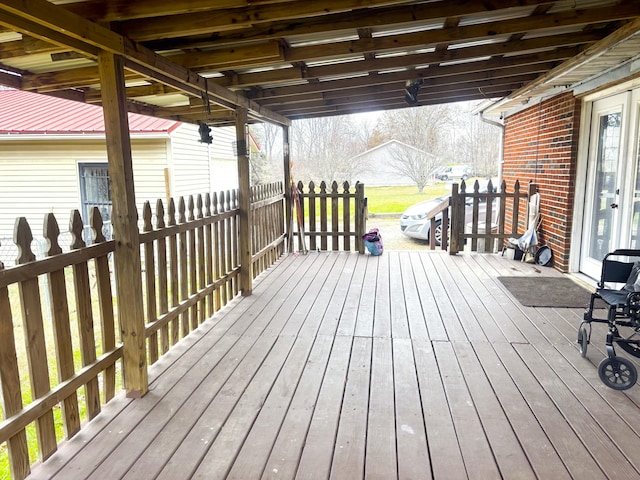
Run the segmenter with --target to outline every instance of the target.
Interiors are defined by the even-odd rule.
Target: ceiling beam
[[[46,39],[54,38],[56,43],[69,45],[76,51],[96,57],[99,51],[107,51],[124,57],[127,61],[127,67],[145,75],[152,72],[154,78],[162,77],[162,81],[193,95],[204,95],[210,97],[213,102],[232,107],[242,106],[261,118],[285,125],[290,124],[287,119],[261,108],[242,96],[217,85],[211,84],[194,72],[172,62],[141,45],[135,43],[118,34],[67,11],[44,0],[1,0],[0,5],[0,23],[30,34],[37,30],[36,37]]]
[[[349,99],[356,102],[362,97],[372,96],[376,98],[391,92],[395,94],[401,92],[404,98],[405,81],[398,81],[393,83],[377,84],[371,84],[364,82],[358,87],[338,89],[322,92],[313,92],[285,97],[272,97],[266,98],[259,103],[266,105],[275,110],[282,105],[295,105],[299,103],[318,101],[330,101],[338,99]],[[425,93],[435,95],[447,92],[467,90],[473,89],[483,91],[497,87],[501,88],[507,84],[511,89],[519,88],[526,83],[532,81],[538,76],[534,73],[529,74],[508,76],[491,79],[479,84],[477,78],[461,81],[455,83],[445,82],[434,84],[423,85],[419,91],[421,95]]]
[[[335,68],[327,67],[317,72],[325,76],[359,72],[379,71],[407,66],[407,59],[411,59],[414,67],[443,62],[468,59],[476,57],[499,55],[506,55],[512,53],[548,48],[555,46],[571,45],[595,42],[599,37],[595,32],[575,34],[567,34],[471,47],[447,50],[448,51],[419,54],[409,56],[373,59],[351,64],[341,64]],[[97,84],[99,80],[98,72],[97,67],[84,67],[46,75],[27,75],[23,83],[25,89],[44,91],[49,91],[62,88],[82,88]],[[276,70],[272,73],[263,72],[254,76],[265,83],[280,82],[283,72],[295,70],[291,69],[286,71]],[[131,80],[143,78],[128,71],[126,79]],[[233,86],[232,82],[215,80],[225,86]],[[180,56],[176,56],[169,59],[182,63]],[[296,71],[296,80],[304,77]],[[197,60],[192,60],[194,65],[204,63]],[[291,77],[287,76],[284,81],[290,81]],[[184,54],[184,59],[188,58],[189,54]],[[310,78],[308,70],[305,78]],[[195,58],[201,55],[194,52]]]
[[[490,98],[495,98],[496,93],[502,93],[506,91],[512,91],[522,86],[522,83],[508,83],[503,85],[489,86],[480,90],[477,85],[466,84],[457,88],[421,89],[419,92],[418,103],[432,99],[445,99],[455,97],[459,95],[467,97],[473,97],[484,100]],[[350,96],[341,96],[329,99],[305,101],[271,107],[275,111],[289,115],[295,112],[304,112],[307,110],[314,110],[318,108],[340,106],[346,106],[355,104],[359,105],[366,102],[367,95],[363,94],[364,102],[353,98],[360,95]],[[401,85],[400,88],[384,90],[377,93],[374,98],[376,102],[404,102],[405,96],[404,90]]]
[[[319,79],[325,77],[366,74],[371,71],[379,71],[383,68],[376,68],[377,59],[345,63],[338,65],[306,68],[300,67],[255,73],[234,75],[233,77],[228,77],[211,79],[212,81],[224,86],[247,87],[255,85],[284,83],[301,79]],[[581,50],[575,46],[552,51],[523,55],[515,55],[504,59],[498,58],[482,61],[469,62],[439,67],[437,76],[462,74],[482,70],[488,70],[496,68],[508,68],[513,66],[554,61],[562,61],[577,55]],[[434,68],[417,69],[414,73],[408,69],[411,65],[416,66],[428,65],[428,61],[422,63],[420,55],[416,55],[416,61],[410,62],[405,58],[404,64],[407,68],[407,79],[433,76]]]
[[[330,48],[323,44],[306,47],[299,47],[287,49],[285,53],[285,59],[290,62],[303,61],[309,58],[336,58],[342,56],[416,48],[426,48],[443,42],[454,43],[458,41],[470,42],[494,38],[500,36],[524,33],[535,28],[542,28],[551,26],[555,28],[579,26],[591,23],[602,23],[629,18],[640,15],[640,3],[632,5],[620,6],[615,9],[608,8],[592,9],[585,11],[571,11],[537,17],[527,17],[469,26],[438,29],[387,37],[360,39],[356,40],[332,43]]]
[[[291,112],[288,116],[291,120],[295,120],[321,116],[328,116],[345,115],[357,113],[362,113],[380,110],[393,109],[412,108],[402,98],[395,101],[382,101],[378,102],[374,101],[364,104],[341,106],[326,106],[308,110],[303,113],[297,112]],[[418,106],[435,105],[447,103],[470,101],[475,101],[485,99],[476,95],[464,95],[444,98],[435,98],[420,102]],[[496,97],[501,97],[506,95],[510,92],[508,90],[501,92],[496,92]],[[288,114],[284,110],[281,114]]]
[[[255,22],[247,27],[240,25],[222,25],[227,28],[235,27],[234,31],[217,27],[220,22],[215,22],[199,37],[185,38],[183,42],[171,40],[158,34],[156,39],[147,43],[154,49],[162,49],[170,43],[173,48],[189,48],[195,46],[234,44],[253,41],[257,39],[273,39],[283,37],[289,38],[302,35],[316,34],[330,31],[353,30],[408,23],[423,22],[457,16],[465,16],[502,9],[551,3],[547,0],[495,0],[488,2],[481,0],[455,1],[444,0],[437,2],[426,2],[422,4],[405,6],[399,5],[366,9],[359,8],[339,13],[319,12],[304,19],[298,19],[294,22],[288,21],[276,21],[272,18],[265,22]],[[123,26],[129,37],[139,40],[136,36],[138,32],[125,22]],[[184,32],[180,37],[187,37]]]
[[[91,1],[64,4],[65,8],[80,16],[94,21],[107,22],[149,17],[182,14],[207,11],[211,9],[212,4],[211,0],[190,0],[186,3],[173,0],[111,0],[107,1],[101,0],[89,0]],[[274,3],[289,2],[293,0],[215,0],[215,6],[220,9],[233,8],[246,8],[252,5],[263,5]]]
[[[22,78],[18,75],[13,74],[0,71],[0,84],[16,89],[22,89]],[[4,69],[2,65],[0,63],[0,69]]]
[[[300,17],[310,17],[379,6],[386,6],[404,3],[405,0],[369,0],[365,3],[360,0],[323,0],[322,2],[314,1],[307,1],[254,6],[243,9],[220,9],[175,15],[171,15],[169,22],[167,17],[144,18],[124,22],[120,25],[121,31],[124,35],[137,41],[151,40],[161,38],[171,38],[244,28],[248,28],[254,25],[273,21],[292,20],[298,21]]]
[[[279,42],[272,40],[256,44],[231,47],[225,47],[207,51],[192,51],[183,54],[167,55],[170,60],[187,68],[198,70],[214,69],[221,70],[226,70],[245,67],[253,67],[271,64],[284,61],[284,55]]]
[[[456,75],[454,79],[445,76],[424,79],[424,85],[433,86],[451,84],[453,80],[457,82],[469,82],[473,81],[482,82],[509,76],[530,75],[537,76],[553,67],[555,63],[538,63],[529,65],[511,66],[511,68],[485,70],[481,72],[474,72]],[[410,78],[407,72],[397,72],[399,73],[383,74],[372,73],[366,76],[349,79],[337,80],[323,83],[323,92],[340,91],[348,92],[353,89],[360,88],[364,85],[382,85],[387,83],[402,82]],[[261,103],[266,100],[298,95],[312,94],[318,91],[313,84],[300,85],[266,89],[262,91],[257,91],[253,97],[257,102]]]

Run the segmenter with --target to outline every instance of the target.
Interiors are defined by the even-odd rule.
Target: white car
[[[445,195],[431,200],[421,202],[411,206],[402,215],[400,221],[400,226],[402,233],[412,238],[423,240],[429,240],[431,224],[431,219],[426,217],[428,213],[449,197],[449,195]],[[435,235],[436,245],[440,245],[442,236],[442,213],[436,214],[436,224]]]
[[[427,217],[428,213],[449,197],[449,194],[436,198],[418,203],[411,206],[403,213],[400,219],[400,226],[402,233],[409,237],[421,240],[429,240],[431,225],[431,218]],[[437,246],[441,245],[442,233],[442,214],[438,213],[435,217],[435,240]],[[471,208],[465,208],[465,224],[472,221],[473,212]],[[485,215],[486,210],[486,205],[483,203],[479,203],[479,216]],[[487,193],[487,183],[485,182],[479,187],[479,193]],[[471,205],[471,198],[467,198],[467,205]],[[496,192],[496,186],[492,189]]]
[[[473,176],[473,170],[470,166],[466,165],[453,165],[451,166],[447,166],[437,173],[436,177],[440,180],[445,181],[455,179],[461,179],[465,181]]]

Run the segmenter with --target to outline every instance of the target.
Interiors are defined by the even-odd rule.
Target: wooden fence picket
[[[178,259],[178,237],[174,229],[169,236],[169,246],[170,276],[170,285],[171,307],[176,309],[179,304],[179,268]],[[172,319],[171,326],[171,344],[172,346],[178,343],[180,336],[180,331],[179,320],[177,316]],[[169,202],[168,211],[168,226],[173,227],[177,226],[176,217],[175,201],[172,197]]]
[[[37,277],[19,281],[19,287],[22,310],[23,324],[32,394],[35,399],[39,398],[47,394],[50,390],[49,372],[39,285]],[[47,458],[57,449],[53,413],[50,409],[36,420],[36,433],[38,441],[39,455],[42,460]],[[20,254],[16,262],[19,265],[35,262],[35,256],[31,250],[32,234],[26,218],[22,217],[17,220],[14,232],[14,242],[18,246]]]
[[[158,287],[157,291],[159,311],[159,315],[165,315],[169,311],[168,294],[168,276],[169,274],[167,260],[167,245],[165,236],[160,236],[156,242],[157,260],[157,275]],[[170,347],[169,332],[169,324],[164,324],[160,330],[160,350],[163,355],[168,352]],[[162,200],[158,199],[156,203],[156,230],[162,230],[165,228],[164,207]]]
[[[116,336],[115,319],[113,306],[110,268],[109,261],[109,253],[105,253],[94,257],[94,263],[98,298],[99,302],[100,320],[102,340],[102,348],[103,352],[110,352],[116,349]],[[116,382],[116,367],[114,363],[106,367],[103,376],[103,391],[105,404],[115,396]],[[89,223],[94,235],[94,244],[103,243],[107,241],[103,234],[103,220],[98,207],[91,207]]]
[[[83,366],[87,366],[93,363],[97,359],[96,353],[95,334],[91,291],[87,260],[72,265],[79,335],[81,356]],[[99,387],[97,376],[87,381],[85,385],[87,414],[90,419],[94,418],[101,410]],[[87,246],[82,238],[84,228],[82,219],[78,210],[74,210],[71,215],[70,228],[72,239],[71,250],[77,250]]]
[[[154,246],[152,241],[143,242],[144,258],[144,267],[146,310],[147,323],[153,323],[157,317],[157,310],[156,306],[157,302],[156,287],[155,257]],[[148,350],[149,364],[153,364],[157,361],[159,356],[158,339],[157,331],[148,336]],[[152,213],[150,204],[147,200],[143,207],[143,232],[150,232],[153,230],[152,219]]]
[[[47,273],[47,285],[49,290],[50,306],[56,353],[58,377],[59,383],[67,380],[73,376],[75,372],[71,328],[67,295],[67,288],[64,267]],[[65,398],[62,403],[63,422],[66,438],[70,438],[80,430],[80,419],[77,392],[73,391],[70,395]],[[45,218],[43,233],[49,247],[44,254],[48,257],[60,254],[62,250],[58,242],[58,238],[60,233],[58,224],[53,213],[48,213]]]
[[[22,393],[15,341],[13,317],[7,285],[0,285],[0,382],[2,386],[0,393],[2,397],[2,411],[4,419],[8,419],[19,413],[23,408]],[[0,438],[6,438],[7,451],[9,459],[11,478],[16,479],[24,479],[30,472],[30,462],[25,428],[21,427],[14,432],[4,432],[0,427]],[[4,269],[4,264],[0,261],[0,274]]]

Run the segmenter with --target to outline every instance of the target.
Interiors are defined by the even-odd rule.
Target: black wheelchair
[[[625,357],[616,356],[614,345],[618,346],[630,355],[640,358],[640,291],[634,291],[640,288],[640,250],[619,249],[607,254],[603,259],[601,275],[595,292],[591,294],[589,305],[584,314],[584,318],[579,327],[577,340],[581,356],[586,356],[588,343],[590,343],[592,322],[607,323],[606,348],[607,356],[600,363],[598,367],[599,376],[603,383],[612,389],[623,390],[631,388],[637,382],[637,370],[634,364]],[[597,318],[598,309],[606,311],[606,318]]]

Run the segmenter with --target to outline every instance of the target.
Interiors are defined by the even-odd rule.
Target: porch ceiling
[[[576,83],[636,57],[640,40],[640,3],[634,0],[472,0],[468,1],[334,0],[315,2],[288,0],[191,0],[85,1],[5,0],[0,4],[0,84],[92,103],[100,103],[100,80],[96,59],[98,51],[107,50],[126,57],[128,110],[175,120],[223,125],[234,121],[235,106],[247,107],[251,117],[285,123],[292,119],[407,107],[404,88],[408,80],[422,80],[417,104],[424,105],[466,100],[502,99],[504,106],[558,86]]]

